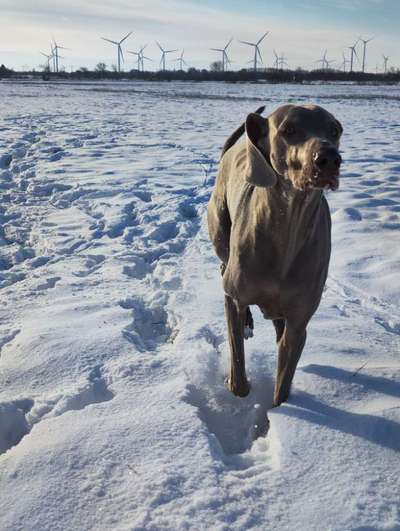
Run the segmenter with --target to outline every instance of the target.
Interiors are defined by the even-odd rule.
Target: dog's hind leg
[[[254,333],[253,334],[254,327],[254,323],[252,315],[250,309],[250,307],[247,307],[246,312],[245,324],[244,329],[244,338],[247,339],[253,337]]]
[[[229,343],[231,355],[230,374],[228,381],[228,387],[236,396],[244,397],[249,393],[250,387],[246,377],[245,364],[244,339],[244,329],[246,317],[246,307],[240,308],[230,296],[225,295],[225,309],[228,328]]]

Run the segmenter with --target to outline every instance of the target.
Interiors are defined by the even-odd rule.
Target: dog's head
[[[279,108],[266,119],[257,114],[249,114],[246,120],[247,150],[248,164],[246,177],[249,183],[259,186],[273,186],[276,182],[277,174],[291,181],[294,187],[301,190],[316,189],[327,189],[336,190],[339,185],[339,171],[342,160],[338,150],[340,137],[342,133],[342,126],[330,113],[320,107],[312,105],[287,105]]]

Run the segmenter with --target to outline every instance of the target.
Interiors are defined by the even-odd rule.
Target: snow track
[[[400,227],[399,162],[400,137],[397,87],[276,87],[209,84],[55,84],[5,84],[0,85],[4,105],[0,135],[0,285],[2,293],[0,344],[0,528],[9,531],[16,529],[158,529],[395,530],[400,529],[398,460],[400,424],[400,300],[398,231]],[[271,411],[276,359],[274,328],[255,311],[255,337],[245,343],[251,392],[244,400],[235,397],[224,388],[228,356],[219,263],[209,244],[205,224],[205,209],[214,179],[219,150],[227,135],[259,101],[268,102],[268,111],[287,101],[314,101],[330,109],[344,124],[343,155],[345,162],[340,192],[328,196],[333,216],[333,251],[330,274],[320,309],[310,324],[307,343],[288,403]]]

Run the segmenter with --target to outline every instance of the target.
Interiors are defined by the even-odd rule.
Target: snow
[[[400,90],[398,86],[320,86],[164,83],[1,83],[2,121],[0,128],[0,284],[2,292],[0,330],[0,530],[110,529],[317,530],[400,530],[399,474],[400,428],[400,240]],[[341,121],[345,131],[342,143],[343,171],[339,192],[327,193],[333,219],[333,247],[329,278],[320,308],[309,325],[308,337],[288,403],[271,410],[276,361],[273,327],[255,310],[255,337],[246,341],[246,357],[252,389],[246,399],[235,398],[224,387],[228,356],[219,265],[207,237],[204,212],[214,180],[221,145],[247,114],[265,102],[268,113],[284,102],[320,103]]]

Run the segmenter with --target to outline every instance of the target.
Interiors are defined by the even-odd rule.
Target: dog
[[[248,115],[245,122],[227,140],[222,151],[217,178],[208,206],[207,216],[210,239],[221,262],[221,270],[225,295],[225,308],[231,356],[230,373],[227,382],[228,387],[236,396],[245,397],[249,392],[250,386],[246,377],[244,339],[252,335],[253,321],[249,306],[257,304],[266,319],[272,320],[275,328],[278,351],[277,373],[274,394],[274,407],[288,399],[293,377],[306,340],[306,327],[319,305],[328,272],[331,249],[331,221],[329,209],[323,190],[334,190],[338,189],[341,160],[339,143],[343,130],[338,120],[323,108],[315,105],[283,105],[266,118],[262,117],[263,107]],[[246,136],[245,142],[236,143],[244,132]]]

